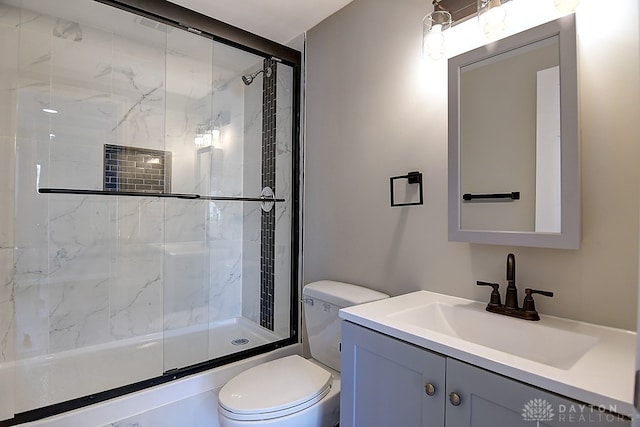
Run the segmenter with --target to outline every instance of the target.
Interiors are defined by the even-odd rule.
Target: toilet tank
[[[312,358],[335,370],[340,372],[340,358],[341,324],[338,315],[338,309],[346,307],[387,298],[389,295],[356,285],[333,281],[318,281],[306,285],[303,289],[304,312],[310,350]]]

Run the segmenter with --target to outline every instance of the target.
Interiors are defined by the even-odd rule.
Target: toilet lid
[[[293,355],[265,363],[249,369],[230,380],[219,392],[219,403],[221,410],[227,417],[238,420],[269,419],[279,417],[303,410],[322,399],[330,390],[332,377],[331,373],[317,365],[297,355]]]

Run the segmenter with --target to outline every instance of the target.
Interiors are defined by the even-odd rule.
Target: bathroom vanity
[[[342,359],[341,426],[484,426],[507,426],[511,427],[584,425],[595,426],[631,426],[631,420],[623,414],[632,414],[632,393],[635,353],[635,333],[546,316],[537,322],[510,318],[486,312],[486,304],[425,291],[419,291],[385,300],[341,310],[342,325]]]

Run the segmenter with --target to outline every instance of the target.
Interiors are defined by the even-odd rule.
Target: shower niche
[[[0,396],[12,395],[12,409],[0,408],[0,420],[24,413],[35,419],[43,408],[83,406],[88,395],[94,402],[297,342],[297,268],[298,116],[300,53],[275,44],[245,46],[220,42],[215,36],[216,21],[196,30],[167,24],[195,20],[191,12],[171,4],[161,10],[179,14],[154,21],[148,18],[156,1],[135,2],[141,11],[90,0],[67,0],[62,7],[47,0],[0,1],[0,35],[17,40],[2,47],[4,57],[18,58],[0,70],[12,79],[8,89],[0,88],[0,107],[8,106],[15,111],[12,127],[15,165],[12,293],[14,312],[10,323],[0,325],[15,337],[10,355],[0,362],[0,369],[12,369],[16,381],[0,384]]]
[[[129,191],[139,193],[157,193],[162,194],[171,192],[171,152],[160,150],[154,150],[108,144],[104,144],[103,175],[103,190],[115,192]]]

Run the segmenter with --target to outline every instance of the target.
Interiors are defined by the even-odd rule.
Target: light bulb
[[[504,8],[501,6],[496,7],[492,7],[486,12],[485,19],[486,24],[495,27],[505,24],[504,23],[506,15]]]
[[[490,39],[497,39],[505,29],[506,15],[506,10],[502,5],[500,0],[478,0],[478,21],[481,28],[485,35]]]
[[[424,17],[423,21],[423,54],[435,60],[439,60],[445,56],[445,38],[443,32],[451,26],[452,22],[452,18],[450,13],[444,10],[437,10]]]
[[[212,136],[210,132],[206,132],[203,136],[203,145],[208,146],[210,146],[212,142]]]
[[[424,43],[425,49],[425,53],[431,58],[435,60],[441,59],[445,54],[445,49],[444,34],[440,32],[432,32],[434,31],[428,33],[425,37]]]
[[[222,147],[222,137],[221,130],[216,128],[217,129],[213,129],[212,134],[212,146],[215,148],[221,149]]]
[[[580,1],[581,0],[554,0],[554,4],[557,10],[558,10],[564,13],[569,13],[575,11],[575,10],[578,5]]]

